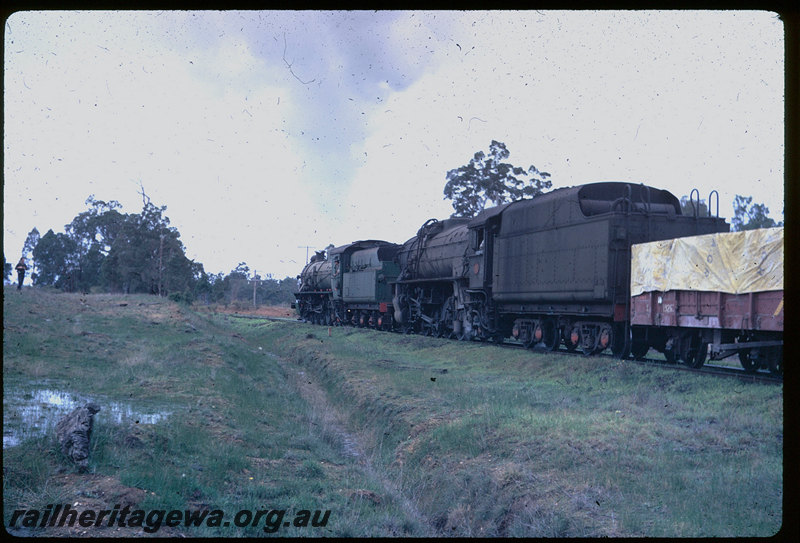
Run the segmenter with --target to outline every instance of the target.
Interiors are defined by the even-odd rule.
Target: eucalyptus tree
[[[450,199],[454,210],[453,217],[473,217],[489,204],[497,205],[519,199],[535,197],[551,187],[550,174],[539,170],[531,164],[526,170],[503,161],[509,157],[510,153],[504,143],[492,139],[488,154],[480,150],[475,154],[468,164],[448,171],[446,175],[447,181],[444,190],[444,199]]]
[[[777,222],[773,219],[769,217],[769,210],[764,204],[752,203],[753,198],[736,195],[733,204],[734,216],[731,221],[732,229],[734,231],[751,230],[759,228],[766,228],[778,226],[782,226],[783,222]]]

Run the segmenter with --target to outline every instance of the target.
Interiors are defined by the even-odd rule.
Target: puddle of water
[[[55,435],[55,428],[59,420],[75,408],[92,401],[100,406],[101,410],[95,416],[95,424],[110,423],[121,424],[125,423],[154,424],[169,416],[170,412],[158,411],[149,413],[134,409],[131,405],[94,398],[85,397],[54,389],[41,389],[3,394],[3,448],[15,446],[27,439],[47,435]]]

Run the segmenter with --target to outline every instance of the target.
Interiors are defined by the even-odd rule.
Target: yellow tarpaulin
[[[733,294],[778,290],[783,290],[784,234],[783,227],[776,227],[738,232],[710,234],[632,245],[631,282],[631,295],[635,296],[643,292],[677,290],[718,291]]]

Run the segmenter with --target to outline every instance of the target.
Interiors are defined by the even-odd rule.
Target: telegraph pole
[[[312,246],[298,246],[298,248],[305,248],[306,250],[306,266],[308,263],[309,259],[308,252],[311,247],[312,249]]]
[[[253,307],[256,308],[256,292],[257,286],[259,282],[256,278],[257,276],[256,270],[254,268],[253,275],[254,273],[253,288]]]

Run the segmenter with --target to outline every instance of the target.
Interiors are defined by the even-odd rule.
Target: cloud
[[[680,197],[696,185],[704,198],[713,187],[720,190],[722,215],[729,215],[734,194],[761,195],[777,219],[782,208],[783,122],[783,44],[780,22],[765,12],[294,12],[19,12],[7,20],[5,76],[5,239],[14,250],[31,227],[60,229],[82,210],[87,195],[120,200],[128,213],[140,209],[139,182],[179,229],[189,252],[211,271],[227,271],[244,259],[253,268],[294,275],[308,244],[319,248],[367,237],[404,242],[428,217],[445,218],[453,210],[442,194],[446,172],[464,164],[494,138],[507,144],[512,164],[549,171],[556,187],[602,180],[629,180],[667,188]]]

